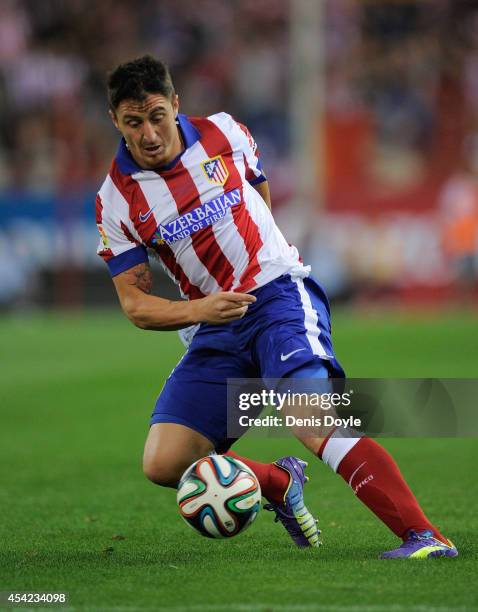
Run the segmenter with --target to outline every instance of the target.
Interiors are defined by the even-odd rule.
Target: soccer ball
[[[229,538],[245,531],[257,516],[261,503],[261,490],[257,478],[251,469],[240,461],[231,457],[220,455],[211,455],[198,460],[185,471],[179,483],[177,497],[180,513],[186,523],[205,537],[214,538]]]

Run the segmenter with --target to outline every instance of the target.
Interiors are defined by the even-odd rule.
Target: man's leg
[[[191,463],[213,452],[224,453],[229,447],[231,441],[227,436],[227,378],[239,378],[251,375],[249,364],[236,352],[230,354],[219,350],[210,351],[200,350],[195,351],[191,348],[168,378],[158,399],[150,421],[151,428],[146,443],[144,455],[144,471],[149,479],[162,486],[176,487],[181,476]],[[305,508],[303,501],[304,464],[295,458],[284,458],[273,464],[264,464],[230,453],[251,467],[257,476],[263,494],[269,502],[274,503],[282,510],[287,509],[292,497]],[[294,539],[300,546],[318,545],[309,540],[299,543],[288,529]],[[287,529],[291,520],[287,519]]]
[[[158,485],[175,488],[180,478],[184,472],[192,463],[214,451],[214,444],[204,436],[191,428],[179,424],[163,422],[151,425],[145,445],[143,463],[143,470],[148,479]],[[262,463],[238,455],[232,451],[225,452],[225,454],[238,459],[250,467],[256,475],[260,484],[262,493],[268,501],[281,501],[289,484],[289,476],[287,472],[274,464]]]
[[[427,518],[402,475],[397,464],[388,452],[373,440],[367,437],[357,437],[357,434],[343,429],[338,429],[324,439],[298,435],[298,439],[320,459],[342,478],[352,489],[355,495],[398,537],[405,540],[410,530],[421,531],[430,530],[435,537],[447,544],[447,540]]]
[[[150,423],[150,429],[144,450],[144,471],[149,479],[161,485],[175,487],[182,474],[193,462],[215,451],[222,453],[228,449],[232,441],[227,436],[227,378],[238,378],[251,376],[249,361],[236,352],[230,353],[217,350],[209,352],[203,349],[195,351],[193,345],[170,375],[157,401]],[[242,461],[254,471],[259,481],[263,495],[270,501],[282,500],[289,483],[289,474],[274,464],[259,463],[237,455],[231,451],[230,455]],[[235,347],[235,336],[229,343]]]
[[[358,438],[355,433],[339,428],[324,439],[298,436],[299,440],[334,471],[339,474],[352,489],[357,497],[396,535],[405,543],[397,549],[383,554],[382,558],[403,558],[407,557],[422,558],[440,556],[454,557],[458,554],[453,544],[429,521],[402,475],[397,464],[388,452],[373,440],[364,436]]]
[[[290,477],[289,473],[274,463],[263,463],[241,456],[229,449],[225,454],[241,461],[251,468],[257,477],[260,483],[262,495],[270,502],[282,503],[284,495],[289,485]]]
[[[163,486],[176,488],[183,473],[192,463],[214,451],[214,444],[203,435],[188,427],[179,424],[162,422],[151,426],[145,445],[143,464],[144,473],[153,483]],[[297,476],[294,472],[292,458],[287,458],[283,468],[280,463],[267,464],[254,461],[230,451],[225,454],[240,460],[251,468],[258,478],[263,496],[278,508],[287,508],[290,503],[287,497],[294,494],[302,499],[302,483],[295,484]],[[319,540],[316,522],[302,503],[301,507],[304,527],[299,526],[295,517],[282,517],[281,521],[299,546],[318,546]],[[303,473],[303,465],[295,460],[298,471]],[[307,528],[307,538],[303,532]]]
[[[396,535],[404,541],[409,540],[411,533],[426,533],[450,547],[450,542],[427,518],[401,473],[399,467],[389,453],[373,440],[353,430],[337,428],[324,438],[308,433],[303,433],[298,429],[294,430],[294,434],[309,450],[343,478],[352,489],[357,497]],[[324,365],[304,367],[293,374],[294,378],[328,378],[328,371]]]
[[[325,294],[319,285],[311,278],[302,279],[292,276],[288,280],[285,276],[275,282],[283,288],[275,298],[265,302],[263,317],[268,316],[268,327],[255,337],[255,350],[259,360],[262,379],[283,379],[286,383],[289,378],[328,379],[329,375],[338,378],[344,377],[345,373],[335,357],[331,335],[330,314]],[[411,532],[418,528],[431,535],[435,534],[443,548],[450,544],[425,516],[391,456],[375,442],[365,437],[359,437],[355,432],[344,432],[343,439],[339,440],[339,434],[333,434],[323,441],[319,434],[301,435],[300,431],[293,431],[300,441],[341,476],[353,489],[359,499],[399,537],[409,539]],[[303,406],[297,406],[300,412]]]
[[[250,467],[256,474],[261,484],[262,493],[269,503],[264,505],[264,509],[274,511],[276,515],[276,520],[281,522],[297,546],[302,547],[319,547],[321,543],[319,539],[320,531],[317,526],[318,520],[314,518],[305,505],[303,491],[304,484],[308,479],[303,472],[308,463],[294,456],[283,457],[271,464],[264,464],[239,456],[230,450],[226,454],[240,460]],[[263,486],[269,487],[264,491]]]
[[[163,486],[176,488],[181,476],[188,467],[197,460],[211,453],[214,449],[213,443],[204,436],[191,428],[175,423],[162,422],[154,424],[150,428],[145,445],[143,461],[143,470],[148,479],[154,483]]]

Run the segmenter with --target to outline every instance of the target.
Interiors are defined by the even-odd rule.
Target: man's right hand
[[[132,323],[142,329],[156,330],[161,331],[182,329],[198,323],[223,324],[242,318],[246,313],[249,305],[257,300],[254,296],[246,293],[220,292],[201,298],[189,301],[185,300],[174,301],[151,295],[152,277],[148,262],[143,262],[113,277],[113,281],[123,310]]]
[[[256,301],[256,297],[250,294],[230,292],[219,292],[200,299],[194,300],[189,303],[193,313],[194,320],[198,322],[203,322],[211,324],[224,324],[242,318],[246,313],[250,304]]]

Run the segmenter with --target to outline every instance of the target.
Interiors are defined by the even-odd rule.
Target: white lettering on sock
[[[366,464],[366,461],[365,461],[357,467],[354,471],[350,477],[349,481],[348,482],[349,486],[353,487],[352,486],[352,482],[353,478],[358,471],[359,471],[362,466]]]
[[[356,496],[360,488],[364,486],[368,483],[374,479],[373,474],[371,474],[368,476],[357,485],[354,489],[354,494],[355,492]]]

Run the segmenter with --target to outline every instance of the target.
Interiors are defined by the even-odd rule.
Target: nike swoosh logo
[[[153,212],[152,209],[149,209],[146,214],[143,215],[142,213],[139,214],[139,218],[142,223],[146,222],[149,218]]]
[[[307,349],[303,348],[299,348],[285,355],[283,354],[282,353],[280,357],[281,361],[285,361],[289,359],[290,357],[296,353]]]

